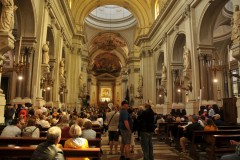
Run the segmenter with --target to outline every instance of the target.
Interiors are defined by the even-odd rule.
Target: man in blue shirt
[[[122,101],[121,106],[122,104],[122,108],[120,112],[119,124],[119,128],[121,133],[122,139],[121,146],[120,151],[121,149],[121,155],[120,159],[122,159],[126,158],[126,160],[130,160],[130,148],[131,136],[132,120],[130,115],[127,110],[128,110],[129,106],[127,101]],[[124,157],[124,153],[125,151],[125,155]]]

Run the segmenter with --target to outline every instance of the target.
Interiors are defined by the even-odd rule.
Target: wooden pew
[[[185,125],[188,123],[186,122],[161,122],[163,123],[158,123],[158,127],[160,131],[163,126],[164,126],[166,131],[166,135],[169,137],[166,137],[165,142],[167,144],[171,144],[171,142],[169,138],[171,129],[171,127],[176,127],[176,130],[178,130],[178,126],[180,125],[183,126],[181,125]],[[177,138],[179,138],[178,133],[177,134]],[[176,140],[179,141],[179,140],[180,139]]]
[[[17,146],[19,147],[0,147],[0,158],[30,158],[32,155],[35,149],[35,147],[21,147]],[[72,149],[64,148],[62,149],[64,153],[64,157],[84,157],[95,158],[100,159],[100,148],[96,148],[80,149]]]
[[[217,126],[219,130],[235,130],[239,129],[240,131],[240,126],[236,125],[234,126]]]
[[[47,131],[40,131],[40,137],[46,137],[47,133]],[[96,138],[97,138],[101,139],[101,132],[96,132]]]
[[[208,157],[209,160],[216,160],[216,155],[221,155],[225,154],[234,153],[235,151],[235,147],[237,147],[230,144],[230,140],[234,140],[239,141],[240,137],[240,134],[235,134],[237,135],[213,135],[213,139],[212,143],[206,150]]]
[[[47,138],[39,138],[23,137],[16,137],[12,138],[8,137],[0,137],[0,146],[7,146],[11,144],[14,145],[18,146],[22,146],[37,145],[47,140],[45,139]],[[101,148],[101,139],[91,139],[93,140],[88,140],[89,147],[94,147]],[[59,143],[63,145],[64,147],[64,142],[68,139],[66,138],[62,138]]]
[[[192,158],[197,160],[199,158],[198,155],[197,145],[203,144],[207,145],[211,145],[212,144],[208,144],[204,141],[204,137],[206,136],[221,135],[235,135],[240,133],[240,130],[220,130],[216,131],[194,131],[193,134],[192,140],[190,144],[190,157],[192,157]],[[196,141],[197,139],[201,141]],[[201,140],[202,138],[202,142]]]

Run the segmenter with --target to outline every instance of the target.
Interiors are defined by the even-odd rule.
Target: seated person
[[[38,122],[38,126],[39,125],[43,128],[50,128],[50,123],[46,120],[46,116],[43,114],[41,115],[40,116],[40,121]]]
[[[64,146],[64,148],[72,148],[76,149],[85,148],[89,148],[87,139],[79,137],[80,135],[81,137],[82,132],[81,127],[76,124],[75,124],[71,126],[69,132],[69,133],[72,138],[69,139],[65,141]]]
[[[38,146],[34,152],[31,159],[34,160],[64,160],[63,152],[59,147],[58,149],[57,145],[61,139],[61,130],[60,128],[55,126],[48,129],[47,136],[47,141],[40,144]]]
[[[219,114],[215,114],[213,117],[214,122],[216,126],[223,126],[224,124],[225,123],[221,120],[221,116]]]
[[[217,131],[218,129],[216,125],[214,123],[212,119],[207,119],[206,126],[204,127],[204,131]]]
[[[216,125],[214,123],[212,119],[207,119],[207,122],[205,128],[204,126],[204,131],[217,131],[218,129]],[[204,138],[205,142],[210,143],[212,142],[213,138],[212,136],[208,135],[209,136],[204,136]]]
[[[13,119],[11,123],[11,125],[6,126],[3,130],[1,134],[1,137],[20,137],[21,135],[21,131],[22,127],[20,123],[19,119]]]
[[[199,120],[198,116],[194,115],[193,114],[191,118],[192,124],[190,124],[185,128],[184,129],[184,136],[180,138],[180,143],[182,150],[183,153],[186,153],[185,143],[190,142],[192,140],[193,132],[197,130],[203,130],[203,128],[198,122],[198,118]]]
[[[36,127],[36,119],[34,118],[29,118],[27,123],[27,127],[25,127],[22,131],[22,137],[31,137],[38,138],[40,137],[40,133],[39,128]]]
[[[84,130],[82,132],[82,136],[81,137],[88,139],[96,139],[96,130],[95,132],[92,128],[92,122],[88,121],[86,122],[85,122],[84,126],[83,124]]]
[[[240,143],[236,141],[232,140],[230,140],[230,144],[232,145],[236,145],[235,153],[222,156],[220,160],[239,160],[240,158]]]

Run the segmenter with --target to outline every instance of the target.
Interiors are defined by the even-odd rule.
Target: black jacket
[[[155,127],[154,124],[154,113],[152,109],[151,108],[147,108],[147,109],[143,111],[141,115],[138,116],[138,119],[140,123],[139,122],[139,127],[140,131],[145,132],[154,132]]]

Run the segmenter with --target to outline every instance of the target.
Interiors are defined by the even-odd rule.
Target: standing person
[[[145,105],[145,109],[139,117],[140,125],[140,131],[141,141],[141,145],[143,152],[144,156],[144,160],[152,160],[154,159],[153,154],[153,150],[152,137],[154,130],[154,113],[152,109],[151,110],[151,105],[147,104]]]
[[[64,160],[63,151],[59,148],[56,146],[59,142],[61,139],[61,130],[60,128],[55,126],[56,127],[50,127],[52,128],[48,129],[47,136],[47,141],[40,144],[38,146],[34,152],[31,159],[34,160],[45,160],[49,159],[54,160]]]
[[[112,106],[112,111],[107,113],[106,116],[106,120],[108,125],[109,141],[110,149],[110,153],[108,154],[112,154],[113,146],[114,144],[115,148],[115,152],[117,155],[118,144],[119,138],[118,129],[119,121],[119,117],[120,115],[116,106]]]
[[[120,112],[119,124],[119,128],[121,133],[122,139],[120,150],[121,150],[121,155],[120,159],[124,159],[125,158],[126,160],[130,160],[130,148],[131,136],[132,120],[131,116],[127,111],[129,107],[128,102],[124,100],[121,104],[122,106],[122,108]],[[124,153],[125,151],[125,155],[124,157]]]

